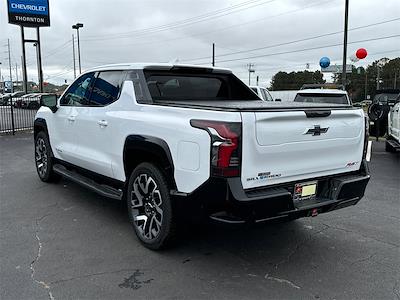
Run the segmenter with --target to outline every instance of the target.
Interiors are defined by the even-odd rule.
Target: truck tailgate
[[[243,130],[242,162],[241,177],[242,184],[245,189],[254,188],[289,182],[300,182],[312,178],[314,178],[359,170],[362,159],[365,126],[364,125],[364,115],[362,110],[351,109],[347,110],[332,110],[330,115],[323,117],[307,117],[304,110],[257,112],[242,112]]]

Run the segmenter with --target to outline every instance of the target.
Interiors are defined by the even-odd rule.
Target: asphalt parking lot
[[[19,134],[15,136],[0,136],[0,299],[182,299],[400,299],[400,155],[385,153],[383,142],[374,142],[371,167],[372,177],[364,199],[356,206],[318,216],[285,223],[261,225],[255,228],[217,226],[189,228],[176,247],[162,252],[153,252],[141,246],[135,237],[124,208],[117,202],[103,198],[71,182],[63,181],[57,184],[43,184],[36,175],[33,158],[32,134]]]

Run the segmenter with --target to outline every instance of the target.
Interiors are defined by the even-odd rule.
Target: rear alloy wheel
[[[140,241],[147,247],[154,250],[162,248],[166,246],[174,236],[175,230],[175,224],[172,212],[172,209],[168,186],[164,176],[157,167],[149,163],[142,163],[133,171],[130,177],[127,196],[128,204],[128,209],[130,220]]]
[[[55,181],[61,177],[53,172],[53,157],[49,141],[47,135],[43,131],[38,133],[35,139],[35,160],[37,172],[41,180],[45,182],[50,182]]]

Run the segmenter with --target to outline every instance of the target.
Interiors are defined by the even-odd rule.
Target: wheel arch
[[[172,157],[169,146],[165,140],[156,137],[143,135],[131,135],[126,138],[123,151],[123,159],[125,176],[128,178],[135,167],[143,162],[148,162],[153,163],[160,167],[161,171],[166,175],[166,179],[169,185],[171,190],[176,190],[176,184],[174,176],[174,167]]]
[[[47,135],[48,136],[47,124],[45,119],[41,118],[38,118],[34,120],[34,138],[36,139],[37,134],[42,131],[44,131]]]

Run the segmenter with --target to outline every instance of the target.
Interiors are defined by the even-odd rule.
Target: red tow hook
[[[316,217],[318,214],[318,210],[319,209],[316,208],[312,209],[311,214],[312,217]]]

